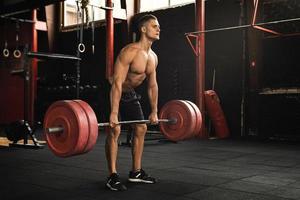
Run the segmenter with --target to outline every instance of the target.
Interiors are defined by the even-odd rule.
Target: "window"
[[[167,8],[169,5],[169,0],[140,0],[140,12],[150,11],[157,10],[163,8]]]
[[[186,4],[195,3],[195,0],[170,0],[170,6],[174,6]]]
[[[81,7],[80,0],[65,0],[62,5],[63,5],[62,13],[63,17],[62,24],[61,23],[62,28],[66,28],[68,27],[77,25],[77,23],[82,23],[82,19],[80,15],[77,17],[78,8],[77,3],[78,1],[80,13],[81,11]],[[84,22],[87,23],[93,21],[98,21],[105,20],[105,10],[101,8],[105,7],[106,0],[89,0],[89,3],[87,7],[87,11],[88,15],[85,14],[83,17]],[[115,0],[114,3],[113,14],[114,18],[119,19],[126,19],[126,13],[125,9],[122,9],[120,0]]]
[[[81,0],[65,0],[62,4],[62,19],[61,28],[65,28],[76,27],[77,23],[82,24],[82,17],[77,15],[78,11],[78,6],[81,13],[81,3],[80,5]],[[139,12],[145,12],[150,11],[167,8],[175,6],[187,4],[191,3],[195,3],[195,0],[140,0],[140,5]],[[98,21],[105,20],[105,10],[101,8],[105,7],[106,0],[89,0],[89,3],[87,7],[87,11],[88,15],[85,14],[83,17],[84,22],[87,23],[93,21]],[[126,10],[121,8],[121,0],[114,0],[113,15],[115,19],[121,19],[126,20]],[[80,4],[77,6],[77,2]]]
[[[140,12],[152,11],[155,10],[162,9],[175,6],[191,3],[195,3],[195,0],[150,0],[140,0]]]

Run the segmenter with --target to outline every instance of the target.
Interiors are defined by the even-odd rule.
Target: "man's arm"
[[[154,53],[155,57],[155,65],[152,71],[151,72],[148,77],[148,92],[149,100],[151,108],[151,113],[149,117],[150,121],[153,123],[157,122],[157,114],[158,94],[158,86],[156,78],[156,68],[158,63],[157,58],[157,57]]]
[[[111,113],[110,116],[110,123],[114,123],[114,124],[118,123],[117,118],[119,111],[119,104],[122,92],[122,85],[124,82],[126,78],[129,68],[130,64],[134,58],[135,52],[131,49],[127,47],[122,50],[118,56],[114,66],[114,73],[112,81],[112,84],[110,92]]]

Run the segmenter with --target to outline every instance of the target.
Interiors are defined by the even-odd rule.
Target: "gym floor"
[[[251,200],[277,200],[300,199],[300,148],[298,144],[289,142],[238,140],[190,140],[173,143],[162,140],[146,140],[145,145],[143,163],[143,168],[150,174],[160,181],[155,185],[127,183],[128,190],[124,192],[116,192],[108,191],[104,186],[107,175],[107,170],[104,149],[104,137],[101,133],[97,144],[93,150],[86,154],[68,158],[59,158],[53,155],[47,147],[38,150],[1,146],[0,150],[1,154],[0,165],[1,169],[0,200],[27,199],[64,199],[81,200],[104,199],[108,200],[119,199],[180,200]],[[119,149],[118,169],[122,180],[126,181],[131,164],[131,155],[129,146],[121,145]],[[121,141],[127,141],[125,132],[122,136]]]

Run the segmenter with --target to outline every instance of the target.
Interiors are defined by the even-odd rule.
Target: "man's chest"
[[[147,73],[153,69],[155,68],[155,61],[153,56],[152,55],[140,54],[136,56],[135,57],[132,62],[130,66],[130,72],[135,73]]]

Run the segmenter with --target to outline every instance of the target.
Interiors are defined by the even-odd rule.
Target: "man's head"
[[[139,38],[143,36],[145,36],[154,41],[157,40],[159,40],[160,26],[157,19],[154,15],[148,14],[146,14],[138,19],[137,27],[135,28],[137,29],[136,32]]]

